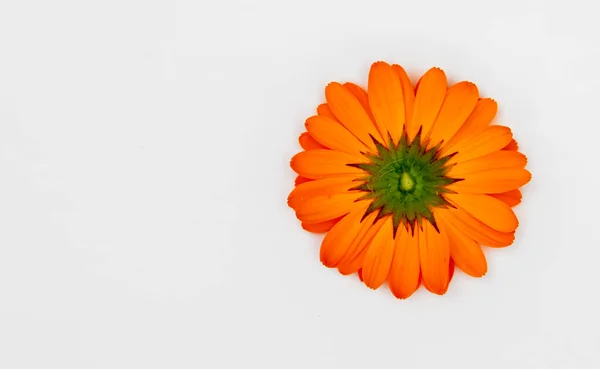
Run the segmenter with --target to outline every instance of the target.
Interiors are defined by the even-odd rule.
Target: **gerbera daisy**
[[[531,175],[525,168],[528,159],[521,154],[509,128],[490,124],[498,111],[495,100],[479,97],[477,86],[469,82],[460,82],[448,87],[445,73],[439,67],[428,70],[414,87],[402,66],[376,62],[370,69],[367,92],[354,83],[330,83],[325,90],[326,102],[317,108],[317,114],[305,120],[306,131],[300,135],[299,142],[304,150],[292,158],[291,167],[298,175],[295,186],[287,201],[306,231],[325,234],[320,251],[321,262],[345,275],[357,273],[366,286],[376,290],[387,281],[391,291],[397,298],[408,298],[422,283],[431,293],[442,294],[446,293],[456,265],[469,276],[480,277],[487,273],[487,264],[481,246],[504,247],[513,243],[518,220],[511,208],[521,201],[520,187],[529,182]]]

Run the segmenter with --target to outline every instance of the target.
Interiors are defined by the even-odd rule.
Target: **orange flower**
[[[498,111],[495,100],[480,97],[476,86],[469,82],[460,82],[448,88],[445,72],[434,67],[423,75],[414,88],[404,68],[377,61],[370,69],[367,91],[352,83],[331,83],[325,88],[326,103],[319,106],[316,115],[306,119],[306,131],[298,139],[304,150],[292,158],[291,167],[298,175],[295,187],[287,199],[305,230],[316,233],[327,233],[321,245],[320,258],[325,266],[338,269],[344,275],[358,273],[365,285],[375,290],[387,281],[391,291],[397,298],[408,298],[422,284],[430,291],[440,295],[446,293],[456,265],[469,276],[480,277],[487,273],[487,262],[480,246],[503,247],[512,244],[518,221],[512,209],[522,200],[519,188],[529,182],[531,175],[525,168],[528,159],[521,154],[509,128],[490,124]]]

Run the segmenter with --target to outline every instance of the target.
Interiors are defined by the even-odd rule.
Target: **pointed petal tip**
[[[372,63],[371,68],[376,67],[384,66],[388,66],[390,65],[386,62],[382,60],[379,60]]]
[[[331,82],[330,82],[326,85],[325,90],[326,95],[331,92],[332,89],[342,87],[344,86],[338,82],[333,81]]]
[[[475,94],[479,95],[479,91],[477,85],[474,83],[470,81],[464,81],[466,88],[474,94]]]
[[[443,74],[445,77],[445,73],[444,71],[441,67],[435,66],[431,68],[427,71],[430,72],[434,72]]]
[[[401,291],[390,290],[393,296],[397,299],[401,300],[405,300],[412,296],[416,291],[418,288],[413,291],[408,292],[404,291],[399,292]]]
[[[449,283],[447,283],[444,285],[435,287],[435,288],[432,287],[427,285],[423,279],[422,283],[425,288],[430,292],[436,295],[441,296],[447,293],[449,287]]]
[[[320,260],[323,266],[327,267],[328,268],[332,268],[335,266],[333,265],[329,262],[327,260],[324,256],[321,255],[321,259]]]

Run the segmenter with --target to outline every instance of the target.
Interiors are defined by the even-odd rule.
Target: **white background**
[[[599,233],[598,112],[600,93],[600,30],[594,1],[442,1],[268,1],[161,1],[157,0],[49,1],[1,0],[0,5],[0,368],[208,368],[459,368],[600,369]],[[511,126],[534,176],[517,211],[521,224],[514,247],[486,251],[490,272],[482,279],[471,279],[458,271],[446,296],[439,297],[421,290],[407,301],[395,300],[386,288],[371,292],[354,277],[343,277],[318,261],[319,237],[303,232],[285,201],[295,178],[288,165],[305,120],[323,100],[323,87],[332,80],[366,83],[369,65],[378,59],[402,64],[414,79],[433,65],[443,67],[452,83],[466,78],[478,84],[481,94],[495,98],[501,107],[497,122]]]

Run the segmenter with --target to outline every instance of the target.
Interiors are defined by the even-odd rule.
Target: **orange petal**
[[[305,150],[322,149],[326,149],[326,147],[322,145],[313,138],[309,133],[305,132],[303,132],[299,137],[298,141],[299,141],[300,146]]]
[[[517,141],[513,139],[512,139],[507,146],[503,148],[503,150],[516,151],[517,151],[519,147]]]
[[[331,110],[329,106],[325,103],[324,104],[320,104],[317,108],[317,113],[318,115],[330,118],[339,123],[339,122]]]
[[[338,223],[341,218],[337,218],[323,222],[316,223],[312,223],[302,222],[301,225],[303,229],[309,232],[314,233],[325,233],[329,231],[334,225]]]
[[[495,194],[490,195],[502,201],[508,205],[508,206],[513,207],[517,205],[521,202],[522,196],[521,192],[519,189],[517,189],[509,191],[503,193]]]
[[[422,131],[423,137],[427,137],[432,127],[445,98],[446,92],[446,85],[447,81],[445,73],[440,68],[432,68],[424,74],[419,82],[414,103],[413,124],[409,126],[408,136],[411,140],[415,137],[419,128],[422,127]],[[413,131],[416,126],[417,131]]]
[[[497,112],[498,108],[497,104],[494,100],[487,98],[479,100],[471,113],[465,122],[451,139],[446,142],[442,149],[445,154],[450,153],[453,146],[460,142],[476,135],[483,131],[493,120]]]
[[[447,232],[450,245],[450,255],[458,267],[467,274],[473,277],[481,277],[487,273],[487,263],[482,250],[478,243],[457,228],[452,222],[448,221],[446,215],[447,211],[441,211],[435,212],[441,227]]]
[[[454,274],[455,268],[455,264],[454,259],[453,261],[451,257],[449,263],[449,275],[448,279],[449,281],[448,285],[452,281]]]
[[[433,147],[443,141],[448,141],[454,135],[467,119],[475,107],[479,97],[479,93],[475,84],[463,81],[456,84],[448,89],[442,106],[431,131],[429,147]]]
[[[452,150],[458,153],[449,160],[448,164],[457,163],[488,155],[505,147],[512,138],[511,130],[507,127],[501,126],[490,126],[480,133],[467,140],[463,141],[455,146]]]
[[[447,174],[449,177],[458,178],[462,178],[469,174],[492,169],[507,168],[524,168],[527,163],[527,159],[526,156],[518,152],[500,150],[485,156],[458,163],[450,168]]]
[[[383,219],[383,225],[379,231],[371,241],[364,259],[362,268],[363,272],[363,278],[365,285],[373,289],[379,288],[387,279],[391,266],[394,253],[394,242],[392,220],[392,216],[388,216]]]
[[[501,232],[513,232],[518,226],[518,220],[511,208],[501,201],[491,196],[478,194],[446,194],[445,196],[449,202],[464,210],[488,226]]]
[[[379,231],[383,224],[383,220],[379,220],[375,223],[376,213],[370,213],[361,223],[361,228],[349,248],[347,253],[338,265],[338,269],[340,273],[346,275],[354,273],[360,268],[362,268],[363,262],[369,247],[371,241]]]
[[[439,294],[444,294],[447,292],[449,285],[453,278],[455,269],[455,264],[451,257],[449,260],[448,269],[448,283],[446,284],[446,288],[442,290]],[[430,289],[423,280],[423,284],[429,291]]]
[[[325,91],[328,104],[335,115],[341,123],[373,152],[375,152],[375,145],[371,139],[371,135],[381,142],[384,142],[372,121],[359,101],[347,88],[338,83],[333,82],[328,85]]]
[[[371,67],[369,75],[368,90],[369,103],[377,126],[385,141],[388,137],[389,132],[394,142],[398,142],[402,134],[405,121],[405,114],[402,87],[400,80],[390,65],[384,62],[376,62]]]
[[[304,183],[297,186],[292,190],[288,197],[288,205],[293,208],[295,208],[306,201],[319,196],[324,196],[328,197],[337,194],[345,193],[351,188],[356,186],[356,182],[353,181],[355,177],[345,177],[338,177],[319,179]]]
[[[366,151],[368,148],[343,126],[337,122],[329,118],[318,115],[308,118],[306,121],[305,126],[310,135],[320,144],[327,148],[353,154],[359,154]]]
[[[356,272],[360,272],[362,267],[365,256],[368,250],[367,246],[360,249],[360,253],[348,261],[344,261],[340,263],[337,267],[340,274],[344,275],[348,275],[352,274]],[[362,271],[360,275],[361,282],[364,282],[362,275]],[[373,238],[370,236],[369,240]]]
[[[410,80],[406,72],[400,65],[394,64],[392,68],[398,76],[401,82],[402,88],[403,98],[404,100],[406,129],[416,132],[418,131],[418,127],[415,127],[411,124],[414,107],[415,93]]]
[[[519,168],[498,168],[467,174],[462,181],[456,182],[448,186],[448,189],[459,193],[490,194],[501,193],[520,188],[529,182],[531,178],[531,173],[525,169]]]
[[[505,247],[511,245],[514,240],[514,232],[500,232],[491,228],[461,209],[449,209],[444,213],[447,217],[447,220],[452,223],[455,227],[480,244],[492,247]]]
[[[360,197],[361,197],[365,194],[361,192],[352,192],[348,193],[338,194],[327,197],[325,196],[321,196],[309,199],[297,205],[294,209],[296,212],[296,216],[301,222],[314,223],[322,222],[346,215],[352,210],[352,207]]]
[[[304,177],[312,179],[325,178],[347,175],[360,175],[365,173],[362,170],[348,165],[354,163],[362,163],[366,162],[366,158],[362,156],[350,154],[334,150],[318,149],[301,152],[293,156],[290,163],[291,168],[298,174]]]
[[[305,183],[310,181],[312,180],[301,176],[297,176],[295,180],[295,186],[297,186],[303,183]]]
[[[402,226],[398,228],[395,244],[395,249],[392,263],[388,279],[389,287],[394,296],[401,299],[405,299],[409,297],[416,291],[419,286],[420,265],[419,260],[419,253],[418,232],[415,232],[414,236],[405,228]]]
[[[354,204],[349,214],[342,218],[327,234],[323,240],[320,251],[320,259],[323,264],[328,267],[336,267],[347,253],[363,227],[363,225],[360,221],[370,203],[365,201]]]
[[[448,239],[446,233],[439,233],[428,221],[424,221],[422,227],[419,231],[419,251],[422,277],[424,286],[433,293],[440,294],[444,294],[447,289],[449,281],[449,264],[450,252]]]
[[[369,105],[369,100],[367,92],[361,87],[356,84],[349,82],[344,83],[344,87],[346,87],[358,100],[365,111],[374,123],[374,120],[371,109]]]

